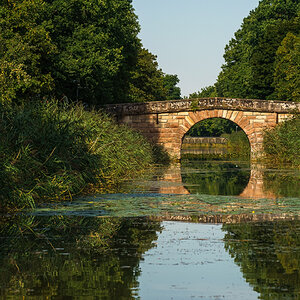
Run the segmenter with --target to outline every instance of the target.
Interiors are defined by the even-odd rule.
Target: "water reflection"
[[[260,299],[298,299],[300,294],[300,221],[283,221],[279,222],[256,223],[234,224],[228,224],[223,226],[223,230],[226,232],[225,237],[225,248],[240,268],[246,281],[260,294]]]
[[[191,297],[237,299],[294,299],[300,296],[300,223],[299,219],[300,173],[294,170],[273,170],[261,166],[238,162],[206,162],[187,161],[180,165],[173,165],[166,169],[157,169],[146,181],[130,182],[127,190],[144,191],[139,194],[101,195],[92,199],[82,199],[82,205],[76,210],[76,202],[62,204],[66,216],[58,215],[58,207],[49,205],[39,217],[27,215],[14,218],[2,218],[0,224],[0,299],[26,298],[81,299],[170,299],[186,299]],[[108,212],[120,216],[122,211],[134,215],[147,215],[147,217],[131,218],[107,217]],[[187,220],[195,223],[174,222],[174,220]],[[146,195],[149,191],[161,194]],[[106,217],[100,217],[105,209]],[[159,195],[164,194],[185,194],[183,195]]]
[[[0,267],[0,294],[2,299],[28,297],[70,299],[92,299],[134,299],[138,285],[138,276],[140,275],[139,264],[142,254],[152,247],[157,235],[161,230],[160,222],[137,218],[133,219],[111,218],[94,218],[76,217],[68,218],[60,216],[39,218],[27,217],[22,217],[12,220],[6,220],[1,224]]]
[[[193,194],[222,195],[238,195],[242,193],[248,184],[250,177],[250,172],[249,163],[224,162],[212,161],[182,161],[181,170],[183,185]]]
[[[196,194],[237,196],[247,199],[274,199],[282,197],[300,197],[300,171],[291,169],[270,169],[265,166],[248,162],[234,161],[213,161],[185,160],[180,164],[174,164],[167,168],[160,168],[155,170],[155,173],[145,180],[129,182],[129,186],[125,184],[125,189],[132,191],[138,191],[165,194]]]
[[[3,220],[0,225],[0,295],[1,299],[30,298],[47,299],[139,299],[187,299],[191,297],[237,299],[298,299],[300,291],[300,220],[269,222],[244,222],[236,217],[226,224],[207,224],[159,221],[152,218],[129,218],[43,217],[20,216],[16,219]]]

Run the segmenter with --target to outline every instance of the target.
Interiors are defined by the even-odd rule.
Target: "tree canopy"
[[[201,89],[200,91],[196,92],[193,93],[189,95],[189,99],[198,98],[213,97],[217,97],[216,90],[215,86],[209,86]]]
[[[249,15],[244,19],[240,29],[235,32],[234,36],[226,46],[224,56],[225,62],[213,88],[209,87],[204,89],[200,92],[191,95],[195,97],[206,97],[210,96],[264,99],[274,99],[300,101],[299,89],[300,75],[300,64],[299,60],[300,54],[299,40],[300,30],[300,5],[299,0],[261,0],[257,8],[251,11]]]
[[[294,101],[300,101],[300,35],[299,33],[297,36],[289,32],[283,40],[281,44],[276,53],[276,58],[274,68],[274,87],[275,89],[274,94],[280,99],[284,99]]]
[[[155,56],[142,47],[142,43],[138,37],[140,27],[132,5],[131,0],[103,0],[99,1],[93,0],[3,0],[0,5],[0,101],[5,102],[55,96],[59,98],[67,97],[73,100],[80,100],[95,104],[166,99],[168,93],[164,86],[164,74],[158,67]]]
[[[233,97],[266,99],[273,98],[278,98],[274,85],[274,65],[277,58],[277,51],[287,34],[300,32],[300,24],[299,19],[300,5],[298,0],[262,0],[257,8],[250,12],[249,16],[245,18],[241,27],[235,34],[235,36],[226,47],[224,56],[225,62],[220,73],[216,84],[217,92],[220,96]]]
[[[176,86],[179,82],[178,76],[177,75],[173,75],[167,74],[164,76],[164,86],[166,90],[167,94],[166,100],[172,100],[181,99],[181,92],[180,88]]]

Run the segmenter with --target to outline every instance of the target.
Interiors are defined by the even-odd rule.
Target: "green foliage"
[[[236,132],[232,132],[231,134],[222,134],[222,137],[226,138],[228,141],[227,147],[228,151],[228,155],[232,158],[245,158],[249,159],[250,157],[250,145],[249,140],[247,136],[244,131],[240,130]]]
[[[178,81],[177,75],[164,75],[158,67],[156,57],[147,50],[142,48],[142,44],[137,35],[140,28],[132,5],[131,0],[105,0],[101,1],[83,0],[54,0],[50,1],[42,0],[14,0],[0,2],[0,99],[1,103],[20,102],[43,97],[50,98],[54,96],[59,99],[66,97],[74,101],[78,100],[93,104],[163,100],[167,97],[176,98],[180,97],[180,89],[175,86]]]
[[[22,216],[12,219],[5,219],[0,225],[0,232],[3,237],[0,250],[0,287],[2,298],[55,298],[59,297],[63,299],[73,298],[78,299],[134,299],[135,290],[138,286],[139,264],[144,253],[154,246],[154,242],[157,238],[157,232],[161,231],[160,222],[149,220],[145,218],[113,218],[65,217],[61,216],[43,217]]]
[[[189,99],[198,98],[217,97],[215,96],[217,96],[216,91],[216,90],[215,86],[207,86],[209,87],[202,88],[200,91],[196,92],[193,93],[189,95]]]
[[[59,51],[53,58],[53,63],[51,67],[51,73],[55,79],[57,93],[64,94],[73,99],[78,98],[85,101],[95,103],[101,103],[127,101],[129,86],[130,72],[135,68],[138,52],[141,46],[140,41],[137,36],[139,27],[131,2],[127,0],[104,1],[68,0],[55,0],[47,3],[46,27]]]
[[[222,135],[224,133],[229,133],[229,134],[235,131],[236,127],[235,123],[232,122],[228,120],[220,118],[209,118],[211,119],[206,119],[194,125],[187,133],[187,135],[195,137],[218,137]]]
[[[167,95],[166,99],[168,100],[172,100],[181,99],[181,92],[180,88],[176,86],[179,82],[178,76],[176,75],[167,74],[165,75],[164,76],[164,88],[166,89]]]
[[[264,137],[264,150],[266,154],[268,160],[278,163],[290,163],[296,166],[300,166],[300,116],[296,115],[294,118],[278,125],[273,129],[265,132]]]
[[[156,57],[143,48],[137,35],[139,31],[139,25],[130,0],[103,1],[69,0],[55,0],[51,1],[37,0],[29,1],[25,0],[13,1],[2,1],[0,5],[0,69],[1,103],[21,101],[43,96],[50,97],[54,95],[60,98],[65,96],[73,100],[81,100],[94,104],[121,102],[153,100],[160,100],[166,98],[163,80],[163,73],[157,69]]]
[[[0,5],[0,69],[1,99],[2,103],[30,99],[34,96],[50,96],[55,95],[60,98],[64,95],[71,99],[76,100],[80,99],[90,103],[125,102],[130,100],[129,92],[130,86],[136,82],[137,72],[147,71],[153,84],[159,72],[156,68],[153,75],[151,67],[156,63],[153,57],[149,52],[149,64],[141,67],[140,53],[144,51],[138,38],[139,26],[131,1],[125,0],[107,1],[97,1],[75,0],[69,1],[59,0],[47,1],[41,0],[25,1],[14,1],[2,1]],[[160,74],[160,92],[164,91],[162,74]],[[142,84],[138,81],[137,88]],[[154,85],[153,90],[158,87]]]
[[[276,58],[275,64],[274,79],[275,94],[277,98],[284,100],[296,101],[300,102],[300,34],[297,36],[291,33],[288,33],[281,43],[281,46],[278,48]],[[300,17],[299,20],[300,23]]]
[[[134,71],[133,70],[131,75],[130,90],[130,101],[135,102],[156,101],[165,100],[167,95],[166,90],[164,87],[164,76],[162,71],[158,68],[158,64],[155,56],[145,49],[141,49],[138,54],[138,59],[136,67]]]
[[[17,106],[7,107],[0,106],[1,119],[0,136],[0,184],[1,188],[0,203],[0,208],[11,207],[20,207],[33,204],[35,200],[46,198],[65,198],[91,188],[102,189],[118,183],[124,179],[132,176],[149,165],[152,160],[152,153],[151,146],[138,134],[124,127],[119,127],[105,114],[94,111],[85,111],[82,105],[70,106],[61,106],[55,102],[32,102],[21,107]]]
[[[1,95],[1,102],[9,102],[21,95],[25,98],[41,93],[49,93],[53,86],[53,79],[49,71],[50,62],[49,59],[56,51],[56,47],[53,43],[49,34],[42,20],[45,16],[46,5],[43,0],[36,0],[32,1],[2,1],[0,7],[0,67],[1,77],[0,82],[1,90],[4,94]]]
[[[9,62],[2,60],[0,63],[0,103],[8,104],[17,96],[17,92],[21,89],[25,89],[30,86],[31,86],[30,77],[24,70],[24,65],[20,64],[17,64],[13,62]]]
[[[299,15],[300,9],[299,1],[293,0],[262,0],[257,8],[250,12],[249,16],[245,18],[241,27],[235,34],[235,36],[226,47],[224,56],[225,62],[219,75],[216,85],[216,89],[218,96],[230,97],[251,98],[266,99],[283,95],[274,93],[274,70],[275,76],[280,76],[274,68],[275,59],[277,62],[277,69],[280,68],[280,62],[283,58],[281,53],[282,51],[277,52],[278,48],[288,32],[295,33],[299,33],[300,29]],[[295,48],[293,57],[299,56],[299,50]],[[277,89],[281,83],[275,78]],[[290,76],[294,78],[297,75],[287,75],[286,79]],[[287,72],[294,73],[294,69]],[[287,57],[283,59],[286,61]]]

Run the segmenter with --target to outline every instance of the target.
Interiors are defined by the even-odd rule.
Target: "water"
[[[139,279],[140,285],[140,293],[141,299],[248,299],[257,299],[258,293],[252,290],[252,289],[243,277],[238,267],[224,248],[224,233],[221,225],[199,224],[171,222],[163,222],[164,231],[158,236],[157,247],[150,249],[144,256],[144,261],[140,262],[141,274]]]
[[[298,299],[300,295],[300,202],[300,171],[289,169],[271,169],[246,162],[187,161],[169,168],[152,170],[146,178],[125,183],[119,194],[97,195],[78,199],[70,203],[50,204],[14,217],[2,216],[0,224],[0,299],[108,299]]]

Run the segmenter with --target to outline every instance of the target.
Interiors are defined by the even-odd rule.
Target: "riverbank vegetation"
[[[228,141],[227,147],[230,158],[237,158],[250,159],[250,145],[249,140],[247,136],[244,132],[245,131],[239,130],[241,131],[234,132],[230,134],[222,134],[221,136],[227,139]]]
[[[153,162],[153,153],[150,144],[137,133],[115,123],[106,114],[96,111],[86,111],[82,105],[64,105],[54,101],[48,102],[32,102],[19,106],[0,106],[1,125],[0,130],[0,210],[7,208],[18,208],[33,205],[37,200],[48,199],[72,199],[73,195],[88,191],[99,191],[116,186],[121,181],[134,175],[146,168]]]
[[[273,163],[285,164],[286,163],[291,164],[294,166],[300,167],[300,115],[298,114],[292,119],[282,123],[278,125],[273,129],[265,132],[264,139],[264,148],[266,155],[267,161],[271,161]]]
[[[93,111],[91,107],[98,107],[106,103],[137,102],[157,100],[165,100],[171,97],[180,98],[180,89],[176,86],[179,80],[176,75],[165,74],[158,66],[155,55],[144,48],[138,36],[140,27],[131,2],[127,0],[101,1],[67,0],[56,0],[52,1],[36,0],[28,1],[13,0],[0,2],[0,125],[0,210],[18,208],[33,205],[37,200],[48,199],[65,199],[86,191],[97,191],[111,187],[146,168],[161,154],[161,149],[154,148],[139,135],[125,127],[119,126],[104,113]]]

